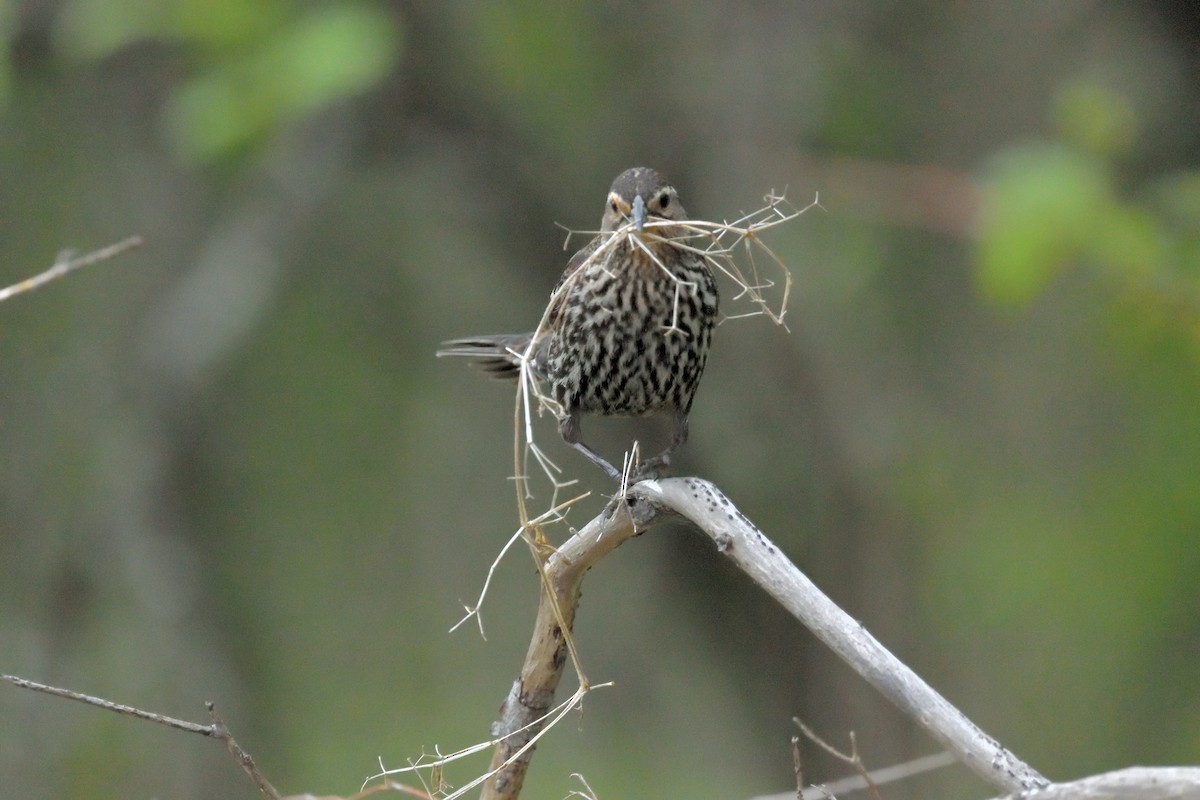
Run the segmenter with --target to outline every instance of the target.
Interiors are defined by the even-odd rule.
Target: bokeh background
[[[140,233],[145,247],[0,306],[0,670],[199,721],[210,699],[282,791],[351,794],[378,767],[482,741],[528,645],[537,580],[520,550],[500,564],[484,614],[486,642],[470,626],[448,634],[518,520],[512,485],[512,392],[432,353],[449,336],[530,328],[565,262],[562,226],[594,229],[609,182],[624,167],[646,163],[670,174],[693,216],[730,219],[784,188],[794,205],[823,204],[767,237],[795,277],[786,332],[759,316],[721,326],[679,470],[712,479],[826,591],[990,733],[1055,780],[1131,765],[1200,762],[1200,16],[1191,2],[582,4],[244,0],[12,0],[0,4],[0,285],[45,269],[64,248],[85,251]],[[588,576],[577,636],[591,680],[612,682],[538,747],[527,796],[565,797],[581,772],[601,797],[749,797],[791,787],[793,715],[840,743],[852,729],[869,767],[931,753],[934,745],[688,529],[665,527],[630,542]],[[62,701],[0,686],[0,793],[13,797],[256,797],[218,744]],[[961,766],[885,791],[888,798],[990,796]],[[543,443],[584,489],[609,488],[541,422]],[[847,769],[808,747],[807,777],[828,781]],[[459,785],[485,768],[484,755],[446,772]],[[616,458],[623,444],[619,424],[595,441]],[[594,495],[571,513],[582,524],[603,502]]]

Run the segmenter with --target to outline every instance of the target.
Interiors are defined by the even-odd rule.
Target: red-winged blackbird
[[[599,234],[571,258],[537,330],[531,333],[472,337],[444,342],[437,355],[475,358],[477,365],[498,377],[515,378],[525,357],[534,374],[548,387],[563,439],[619,481],[622,473],[581,440],[580,413],[639,416],[659,411],[674,412],[673,440],[667,450],[635,467],[634,477],[643,477],[668,464],[672,452],[687,440],[689,411],[706,362],[719,302],[715,277],[696,245],[695,232],[676,224],[687,218],[676,191],[661,174],[647,168],[631,168],[617,177],[609,191]]]

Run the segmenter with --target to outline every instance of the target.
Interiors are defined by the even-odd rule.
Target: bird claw
[[[635,464],[629,472],[627,482],[629,486],[644,480],[656,480],[664,475],[665,470],[670,467],[670,451],[665,451],[657,456]],[[625,475],[620,477],[624,479]]]

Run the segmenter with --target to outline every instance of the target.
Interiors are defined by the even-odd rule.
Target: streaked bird
[[[675,189],[659,172],[641,167],[627,170],[616,178],[607,195],[599,234],[571,258],[552,295],[536,332],[469,337],[445,342],[437,355],[470,357],[482,369],[498,377],[517,378],[523,358],[548,391],[563,439],[620,482],[623,473],[583,441],[580,415],[636,416],[669,411],[673,416],[673,436],[667,449],[634,467],[634,480],[653,475],[687,439],[689,412],[705,366],[718,311],[718,292],[714,275],[684,225],[673,224],[688,219]]]

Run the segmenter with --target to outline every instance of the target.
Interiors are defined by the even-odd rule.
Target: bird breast
[[[717,306],[716,288],[710,271],[700,258],[663,245],[659,250],[675,250],[652,256],[632,242],[587,261],[562,287],[559,310],[550,316],[544,373],[556,401],[564,408],[611,414],[642,415],[667,407],[687,410],[705,363]]]

